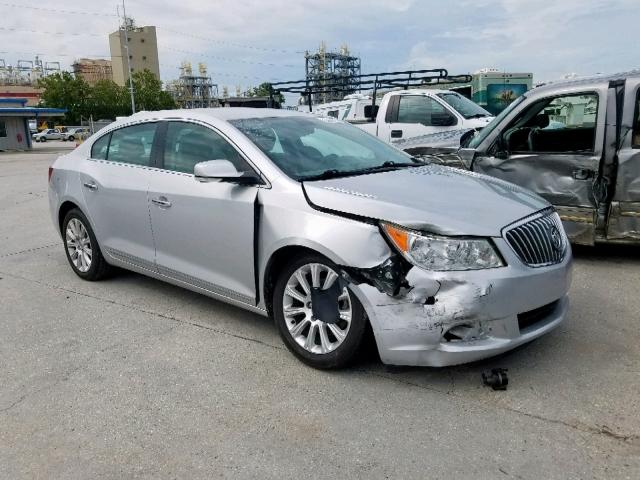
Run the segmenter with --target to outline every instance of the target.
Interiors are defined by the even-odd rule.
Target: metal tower
[[[326,45],[322,42],[319,49],[316,53],[305,52],[305,67],[307,86],[314,90],[322,90],[323,85],[340,85],[335,91],[319,93],[314,94],[313,103],[324,103],[343,99],[345,95],[356,93],[357,85],[353,78],[361,74],[361,62],[359,57],[352,56],[347,45],[342,45],[339,52],[327,52]]]

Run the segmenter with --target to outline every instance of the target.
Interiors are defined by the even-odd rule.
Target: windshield
[[[437,95],[465,118],[468,119],[473,118],[488,117],[492,116],[492,114],[467,98],[455,92],[447,92],[445,93],[438,93]]]
[[[526,96],[522,95],[519,97],[510,104],[501,112],[486,126],[478,133],[471,140],[468,145],[469,148],[477,148],[488,136],[517,105],[524,101],[525,97]]]
[[[410,156],[355,127],[343,122],[328,118],[309,118],[298,116],[285,117],[253,118],[229,121],[253,142],[286,174],[295,180],[303,180],[329,173],[338,174],[387,168],[410,164],[421,164]]]

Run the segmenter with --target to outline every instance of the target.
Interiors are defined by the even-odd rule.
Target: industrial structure
[[[38,88],[38,81],[49,74],[61,72],[60,62],[43,62],[37,55],[34,60],[20,60],[14,65],[7,64],[4,59],[0,59],[0,97],[26,99],[28,106],[37,106],[43,89]]]
[[[99,81],[106,80],[113,80],[112,64],[111,60],[101,59],[80,58],[75,61],[72,66],[75,76],[83,79],[88,83],[92,85]]]
[[[132,73],[146,69],[150,71],[160,80],[160,76],[156,30],[155,26],[136,27],[132,18],[125,17],[123,24],[117,31],[110,34],[109,39],[113,79],[116,84],[123,86],[127,84],[129,79],[129,65]]]
[[[181,73],[179,79],[169,83],[168,90],[174,98],[179,108],[202,108],[215,107],[219,106],[218,93],[218,85],[213,83],[212,78],[208,75],[206,66],[203,62],[198,64],[198,72],[195,73],[190,62],[183,62],[180,69]]]
[[[322,42],[318,51],[314,53],[305,52],[305,70],[307,85],[314,90],[323,90],[322,86],[339,84],[341,88],[314,94],[313,103],[324,103],[343,99],[345,95],[356,93],[357,86],[352,80],[361,73],[361,62],[359,57],[352,56],[347,45],[342,45],[339,52],[327,52],[326,43]]]

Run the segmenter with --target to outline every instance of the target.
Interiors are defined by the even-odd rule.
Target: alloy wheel
[[[335,283],[339,281],[339,275],[332,269],[324,264],[316,263],[309,263],[298,268],[291,276],[287,282],[283,297],[283,312],[286,325],[289,333],[296,343],[309,352],[316,354],[324,354],[332,352],[342,344],[348,335],[353,313],[350,293],[345,286],[335,294],[338,316],[334,319],[324,319],[329,321],[325,321],[315,318],[312,297],[312,291],[326,293],[331,289],[336,289]]]
[[[66,242],[66,247],[71,261],[77,270],[83,273],[87,272],[91,267],[93,253],[92,249],[91,240],[88,231],[82,222],[77,218],[73,218],[68,222],[65,234]]]

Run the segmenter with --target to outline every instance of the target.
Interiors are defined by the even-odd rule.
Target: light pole
[[[131,102],[132,114],[135,113],[135,102],[133,82],[132,78],[131,61],[129,50],[129,42],[128,33],[127,18],[126,13],[125,0],[122,0],[123,13],[124,37],[124,42],[127,62],[129,83],[129,87]]]

